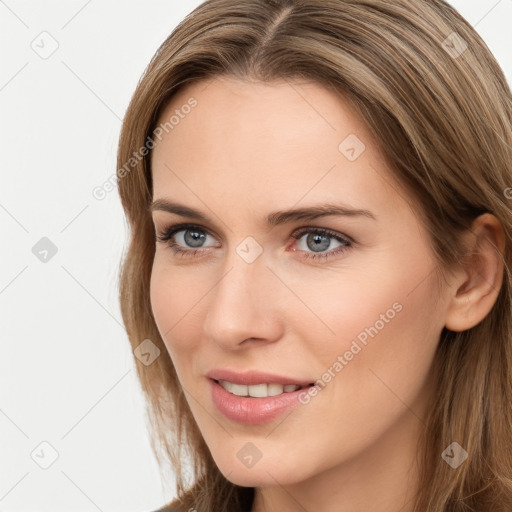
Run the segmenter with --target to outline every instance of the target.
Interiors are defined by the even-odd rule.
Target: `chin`
[[[237,459],[235,464],[230,461],[219,461],[218,467],[227,480],[234,484],[244,487],[258,487],[275,486],[277,481],[281,485],[289,485],[300,482],[309,476],[302,473],[295,463],[294,465],[287,466],[283,457],[278,460],[268,459],[267,460],[261,459],[251,467],[245,467]]]
[[[270,471],[268,473],[262,468],[256,472],[250,469],[244,470],[237,470],[227,474],[223,473],[227,480],[236,485],[244,487],[264,487],[275,486],[277,481],[281,485],[288,485],[296,482],[297,476],[291,481],[289,481],[285,478],[283,478],[282,474]]]

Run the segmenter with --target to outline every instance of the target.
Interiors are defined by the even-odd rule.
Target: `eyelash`
[[[310,227],[303,227],[291,234],[291,238],[298,240],[305,234],[313,233],[322,235],[328,238],[333,238],[341,243],[345,244],[329,251],[321,253],[308,252],[299,250],[295,252],[305,253],[301,257],[305,259],[318,260],[326,259],[337,256],[352,247],[353,242],[349,237],[341,235],[333,231],[324,228]],[[174,254],[180,257],[195,257],[200,253],[204,252],[207,248],[193,249],[183,249],[173,238],[175,234],[181,231],[192,230],[198,231],[212,236],[209,231],[195,224],[179,224],[167,227],[160,233],[157,234],[157,240],[162,243],[166,243],[173,250]]]

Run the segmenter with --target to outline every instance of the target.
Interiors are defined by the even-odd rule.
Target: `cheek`
[[[356,273],[348,269],[322,286],[313,286],[308,281],[296,286],[297,295],[308,298],[307,303],[318,319],[297,314],[297,322],[289,321],[297,330],[297,338],[302,341],[302,358],[311,363],[323,387],[318,395],[330,396],[322,390],[332,388],[331,399],[336,403],[358,403],[379,410],[394,402],[401,404],[394,393],[407,403],[412,403],[426,380],[443,326],[442,307],[437,301],[431,262],[426,253],[410,254],[406,257],[376,258],[373,264],[368,263],[365,273]]]
[[[153,266],[150,284],[150,298],[153,315],[160,334],[174,363],[179,354],[186,350],[192,349],[198,334],[192,335],[192,329],[197,329],[197,316],[198,304],[201,294],[196,282],[190,278],[190,272],[171,267],[165,263],[164,257],[157,256]]]
[[[334,356],[342,354],[351,348],[352,341],[357,340],[363,348],[373,338],[382,338],[412,322],[422,320],[423,297],[416,301],[420,294],[408,295],[413,286],[415,269],[397,266],[402,270],[398,273],[391,268],[385,268],[381,261],[378,265],[366,265],[365,271],[349,268],[334,271],[329,276],[312,274],[301,279],[289,286],[303,302],[290,297],[286,314],[286,321],[291,329],[317,362],[322,362],[325,367]]]
[[[316,312],[336,332],[336,336],[320,336],[311,321],[302,320],[301,360],[315,372],[320,389],[315,396],[305,397],[302,408],[297,411],[295,424],[292,417],[280,427],[284,443],[300,423],[302,432],[316,432],[315,436],[304,443],[302,456],[320,469],[339,463],[340,459],[350,458],[382,437],[403,417],[406,424],[419,425],[422,416],[430,369],[442,326],[437,309],[432,281],[426,280],[411,292],[418,283],[413,270],[402,267],[400,274],[391,272],[381,278],[378,288],[370,275],[367,287],[351,286],[342,290],[327,290],[328,299],[320,300],[320,296],[310,295],[311,304],[319,306]]]

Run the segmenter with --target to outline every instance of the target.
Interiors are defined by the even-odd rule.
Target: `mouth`
[[[211,399],[217,410],[229,420],[240,424],[255,425],[267,423],[276,419],[292,408],[298,407],[301,403],[301,394],[306,393],[305,389],[315,385],[313,383],[301,382],[296,384],[289,378],[259,374],[257,377],[254,373],[250,375],[223,375],[209,378]],[[279,380],[284,380],[289,382],[275,382]],[[234,380],[224,380],[230,378]]]
[[[241,397],[262,398],[272,397],[294,392],[299,390],[308,388],[314,385],[314,383],[309,383],[305,385],[272,383],[264,383],[248,385],[235,383],[225,380],[220,380],[212,379],[217,383],[223,387],[228,392],[233,395]]]

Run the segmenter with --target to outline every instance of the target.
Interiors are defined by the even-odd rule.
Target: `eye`
[[[293,233],[290,237],[298,241],[299,248],[292,249],[293,252],[300,252],[303,259],[323,259],[337,256],[351,247],[354,241],[345,235],[324,228],[312,227],[304,227]],[[220,243],[216,242],[209,246],[204,244],[208,237],[214,238],[205,229],[193,224],[180,224],[165,228],[161,233],[157,234],[157,240],[168,245],[177,256],[184,257],[198,257],[203,252],[207,252],[208,247],[219,247]],[[332,247],[334,239],[334,247]]]
[[[298,240],[299,248],[291,250],[304,252],[302,257],[306,259],[323,259],[337,256],[351,247],[353,242],[349,237],[324,228],[310,227],[302,228],[291,235],[294,239]],[[335,240],[334,244],[339,244],[332,248],[332,240]],[[321,252],[329,249],[328,252]]]
[[[174,253],[180,256],[196,256],[198,253],[203,252],[203,248],[208,248],[203,245],[208,236],[214,238],[204,229],[198,226],[191,224],[179,224],[164,229],[163,232],[157,235],[157,240],[163,243],[167,243]],[[220,246],[218,244],[213,246]]]

